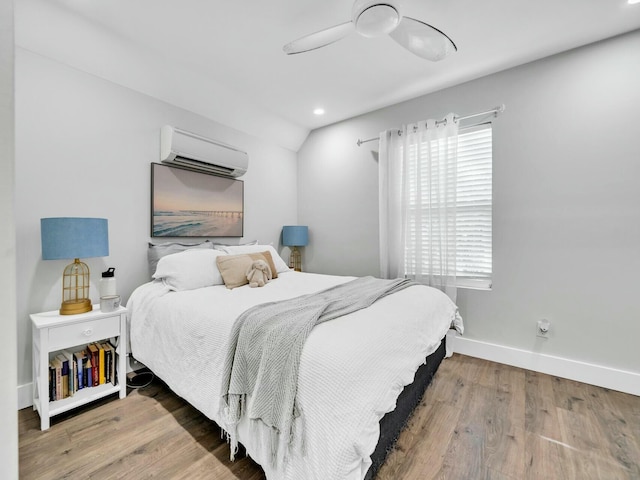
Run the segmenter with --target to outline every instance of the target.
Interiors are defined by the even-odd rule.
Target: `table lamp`
[[[297,247],[307,246],[308,242],[308,226],[283,226],[282,233],[282,245],[292,247],[289,263],[289,267],[294,269],[296,271],[301,271],[301,254]]]
[[[43,260],[74,259],[74,262],[70,264],[64,269],[62,283],[62,303],[59,311],[61,315],[68,315],[84,313],[93,310],[89,294],[90,271],[88,266],[78,259],[82,258],[109,256],[108,233],[108,219],[92,218],[58,217],[60,218],[41,218],[41,236],[42,256]]]

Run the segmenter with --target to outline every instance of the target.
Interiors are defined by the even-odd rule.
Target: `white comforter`
[[[462,330],[462,322],[453,303],[440,291],[424,286],[414,286],[382,299],[371,307],[317,326],[308,338],[302,353],[299,372],[298,401],[304,420],[304,450],[298,446],[286,465],[276,469],[270,465],[270,452],[263,450],[261,439],[250,436],[248,422],[241,422],[238,429],[239,439],[251,457],[262,465],[269,480],[362,480],[371,464],[370,457],[379,439],[379,420],[395,407],[396,400],[404,386],[412,382],[415,372],[427,355],[435,352],[450,326]],[[181,292],[171,292],[159,281],[142,285],[132,294],[129,303],[132,354],[166,382],[174,392],[184,398],[208,417],[224,427],[220,411],[220,383],[228,337],[233,323],[240,313],[257,304],[300,296],[354,279],[287,271],[262,288],[241,287],[232,290],[216,286]]]

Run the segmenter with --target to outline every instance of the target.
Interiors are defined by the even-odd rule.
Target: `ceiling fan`
[[[398,0],[355,0],[352,10],[352,20],[305,36],[285,45],[283,49],[286,54],[297,54],[317,49],[333,43],[352,33],[356,32],[365,37],[376,37],[388,34],[399,44],[419,57],[432,61],[439,61],[452,52],[457,51],[456,45],[446,34],[436,28],[421,21],[401,14]]]

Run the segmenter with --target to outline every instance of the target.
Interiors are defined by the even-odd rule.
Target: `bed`
[[[248,455],[263,467],[268,480],[369,480],[373,478],[411,411],[416,405],[444,354],[444,339],[449,328],[463,329],[456,306],[440,291],[421,285],[414,285],[379,300],[369,307],[316,326],[306,340],[300,359],[296,398],[302,414],[296,421],[296,438],[285,461],[274,463],[264,441],[244,418],[238,423],[237,434]],[[229,347],[229,334],[237,317],[246,310],[260,304],[298,297],[352,281],[355,277],[343,277],[290,271],[271,246],[253,246],[212,249],[194,249],[164,257],[159,261],[154,280],[137,288],[129,300],[131,353],[134,357],[148,367],[176,393],[225,430],[225,420],[221,405],[222,366]],[[220,256],[239,256],[268,251],[277,277],[259,289],[246,285],[228,289],[216,262]]]

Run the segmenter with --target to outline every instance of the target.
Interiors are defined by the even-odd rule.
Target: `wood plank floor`
[[[433,381],[379,474],[376,480],[481,479],[581,479],[640,479],[640,398],[575,382],[456,354],[443,362]],[[246,457],[230,463],[228,447],[221,439],[219,428],[156,380],[150,387],[130,391],[124,401],[113,397],[53,419],[51,430],[40,432],[38,415],[30,408],[19,411],[20,479],[140,479],[151,478],[172,479],[261,480],[265,477],[260,467]]]

